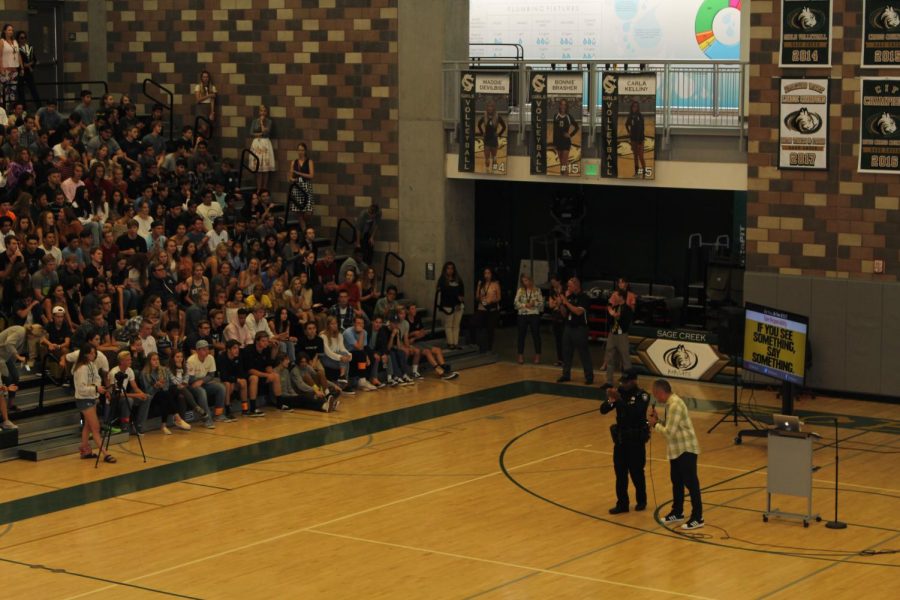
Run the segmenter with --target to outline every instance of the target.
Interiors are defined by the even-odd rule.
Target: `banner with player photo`
[[[474,172],[484,174],[505,175],[507,171],[508,141],[507,136],[507,121],[505,116],[508,112],[510,88],[510,76],[506,74],[478,74],[476,78],[476,98],[475,105],[477,117],[475,124],[475,167]]]
[[[831,65],[832,35],[831,31],[832,15],[832,0],[781,0],[782,20],[780,62],[780,67],[827,67]]]
[[[605,178],[634,178],[655,179],[655,126],[657,81],[655,73],[630,73],[604,72],[602,81],[601,176]]]
[[[862,68],[884,68],[900,66],[900,4],[895,0],[863,0],[863,21]]]
[[[829,79],[780,79],[780,108],[779,169],[828,170],[828,149]]]
[[[534,72],[531,79],[532,125],[531,174],[539,174],[569,176],[580,176],[582,155],[583,75],[579,73],[567,74]]]
[[[861,105],[859,173],[900,173],[900,108],[900,78],[879,78],[861,78]]]

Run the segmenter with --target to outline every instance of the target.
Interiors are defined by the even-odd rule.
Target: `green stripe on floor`
[[[62,489],[13,500],[0,505],[0,524],[5,524],[194,478],[356,438],[534,394],[545,394],[573,398],[599,400],[599,388],[556,384],[536,381],[521,381],[387,412],[214,453],[107,478]],[[841,426],[848,428],[872,428],[891,433],[900,433],[897,422],[880,419],[846,416],[841,419]],[[719,401],[689,400],[689,407],[702,413],[730,409],[731,403]],[[812,416],[817,413],[799,411],[800,416]]]

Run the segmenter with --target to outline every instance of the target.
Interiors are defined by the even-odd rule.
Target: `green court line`
[[[599,388],[557,384],[538,381],[521,381],[382,413],[200,456],[13,500],[0,504],[0,524],[6,524],[190,479],[344,441],[507,401],[533,394],[543,394],[582,399],[600,400]],[[841,427],[855,429],[873,427],[885,432],[897,432],[897,422],[888,420],[839,415],[842,419]],[[692,409],[707,412],[728,409],[732,403],[720,401],[694,400],[689,403]],[[799,411],[800,416],[813,416],[813,412]]]

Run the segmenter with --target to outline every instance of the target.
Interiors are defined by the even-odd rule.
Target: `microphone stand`
[[[838,520],[838,491],[839,469],[839,441],[838,418],[834,416],[835,436],[835,477],[834,500],[834,518],[832,521],[828,521],[825,526],[826,528],[838,530],[847,528],[847,523]]]

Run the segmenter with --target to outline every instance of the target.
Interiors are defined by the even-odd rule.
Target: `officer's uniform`
[[[649,438],[649,429],[646,417],[651,395],[637,387],[629,390],[619,387],[620,398],[614,403],[610,403],[608,399],[603,402],[600,409],[601,415],[616,410],[616,424],[610,428],[614,443],[613,461],[616,478],[617,513],[629,510],[628,485],[629,473],[635,489],[637,506],[645,506],[647,501],[644,467],[646,460],[645,445]],[[625,378],[629,377],[634,375],[626,374]]]

